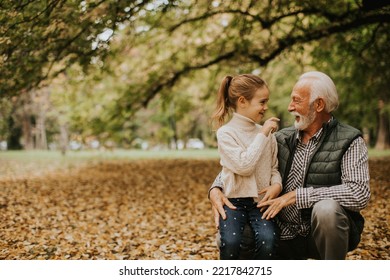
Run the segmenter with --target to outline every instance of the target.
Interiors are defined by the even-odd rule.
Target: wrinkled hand
[[[274,199],[268,200],[263,202],[259,202],[258,206],[257,207],[261,209],[266,208],[262,216],[263,219],[267,219],[268,220],[275,217],[284,207],[294,204],[296,201],[296,191],[292,191]]]
[[[223,207],[225,205],[229,207],[230,209],[235,210],[236,208],[228,199],[222,192],[219,188],[213,188],[210,192],[210,201],[212,205],[212,210],[215,224],[217,229],[219,229],[219,216],[221,216],[225,221],[226,217],[226,214]]]
[[[276,184],[269,186],[258,192],[259,196],[259,197],[263,195],[263,196],[259,202],[257,207],[261,209],[259,210],[262,212],[268,207],[259,207],[260,203],[276,198],[280,194],[281,190],[281,186],[279,184]]]

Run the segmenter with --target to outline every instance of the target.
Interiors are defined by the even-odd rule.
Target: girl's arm
[[[262,133],[258,133],[253,141],[250,146],[246,149],[242,148],[228,131],[223,131],[219,130],[217,133],[218,143],[218,149],[220,154],[221,160],[222,165],[226,168],[239,175],[243,176],[247,176],[251,175],[254,171],[256,164],[260,157],[262,152],[265,145],[269,139]]]
[[[272,157],[271,176],[271,185],[279,184],[280,186],[280,193],[282,190],[282,179],[280,173],[278,169],[278,158],[277,156],[278,152],[278,148],[276,138],[273,134],[272,136],[272,142],[271,146],[272,152]]]

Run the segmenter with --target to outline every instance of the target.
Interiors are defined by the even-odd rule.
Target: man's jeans
[[[240,255],[240,249],[243,237],[244,226],[249,223],[255,242],[253,259],[273,259],[275,255],[276,243],[279,238],[277,225],[271,220],[266,220],[261,218],[262,214],[253,198],[233,198],[229,199],[237,208],[236,210],[232,210],[225,206],[224,207],[227,217],[226,221],[220,218],[220,234],[221,238],[220,245],[220,259],[224,260],[233,259],[239,259]]]

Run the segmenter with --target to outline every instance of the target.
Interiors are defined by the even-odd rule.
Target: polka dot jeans
[[[239,256],[243,231],[246,223],[249,223],[254,233],[256,244],[254,259],[261,260],[270,259],[274,259],[275,253],[275,249],[278,239],[278,229],[275,221],[262,219],[260,210],[256,206],[257,204],[253,198],[231,198],[229,199],[237,208],[236,210],[232,210],[225,206],[224,207],[227,217],[226,221],[220,218],[220,234],[221,238],[220,247],[220,260],[234,260],[239,259]]]

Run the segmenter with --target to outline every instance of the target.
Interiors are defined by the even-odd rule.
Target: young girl
[[[248,221],[254,233],[256,242],[254,259],[273,259],[275,251],[275,245],[278,239],[278,229],[275,221],[262,219],[260,209],[256,207],[258,202],[262,201],[259,195],[264,195],[262,200],[276,198],[282,190],[281,177],[277,169],[278,165],[277,156],[277,145],[276,140],[272,133],[277,129],[278,118],[269,118],[262,126],[258,124],[262,119],[267,109],[267,104],[269,100],[269,91],[265,82],[257,76],[249,74],[244,74],[233,77],[229,76],[224,77],[218,92],[217,107],[212,119],[218,122],[217,138],[222,167],[221,178],[224,194],[237,209],[233,210],[225,206],[227,220],[220,219],[219,227],[221,240],[220,245],[220,259],[238,259],[239,255],[242,233],[245,225]],[[225,117],[233,109],[233,115],[230,121],[224,125]]]

